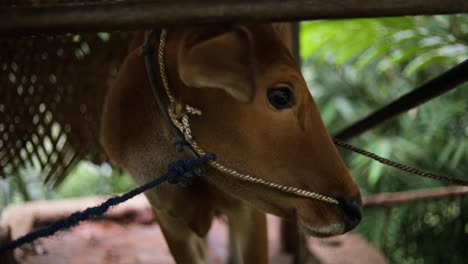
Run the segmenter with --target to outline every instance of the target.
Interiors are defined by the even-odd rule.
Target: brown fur
[[[321,119],[319,112],[308,90],[305,82],[288,49],[271,25],[247,25],[240,28],[246,33],[247,41],[242,40],[224,27],[189,27],[169,30],[165,55],[171,89],[181,101],[202,110],[204,115],[192,117],[192,127],[194,135],[203,149],[217,154],[219,161],[238,170],[272,182],[313,191],[334,197],[351,198],[359,195],[359,190],[351,178]],[[222,211],[229,219],[233,243],[231,247],[231,260],[240,263],[267,263],[267,248],[265,215],[261,211],[275,214],[284,218],[297,219],[312,234],[320,236],[336,235],[344,232],[342,212],[338,206],[279,192],[275,190],[237,180],[208,168],[208,176],[212,183],[197,179],[188,189],[164,184],[146,193],[155,210],[172,253],[178,263],[206,263],[204,237],[208,231],[215,211]],[[129,54],[121,68],[117,78],[107,97],[104,109],[102,127],[102,142],[110,157],[119,165],[129,171],[138,184],[142,184],[164,173],[168,163],[181,155],[175,151],[167,121],[162,118],[152,94],[145,71],[143,58],[138,55],[136,47],[142,44],[143,35],[139,34],[135,38]],[[292,86],[297,103],[292,109],[276,110],[267,101],[266,90],[279,82]],[[246,43],[251,43],[255,56],[252,66],[245,56]]]

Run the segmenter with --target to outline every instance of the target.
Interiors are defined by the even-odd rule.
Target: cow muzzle
[[[344,224],[344,232],[347,232],[355,228],[360,222],[362,218],[362,200],[360,195],[350,199],[343,198],[337,199],[339,202],[339,206],[341,210],[343,220]]]

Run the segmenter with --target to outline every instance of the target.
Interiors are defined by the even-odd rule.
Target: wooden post
[[[280,232],[281,236],[281,242],[282,250],[287,253],[293,255],[293,263],[296,264],[308,263],[310,262],[315,263],[314,259],[310,252],[308,252],[305,235],[301,232],[297,222],[291,221],[281,220],[281,228]],[[299,23],[290,23],[289,26],[290,27],[289,32],[290,33],[288,45],[297,64],[301,65],[300,54],[299,35],[299,31],[300,27]]]
[[[10,228],[8,227],[4,227],[0,226],[0,246],[5,245],[10,242],[11,242],[11,235]],[[14,258],[14,253],[13,251],[10,251],[0,254],[0,262],[3,264],[15,264],[17,263],[15,259]]]

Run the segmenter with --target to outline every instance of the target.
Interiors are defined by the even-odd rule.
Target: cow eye
[[[292,107],[295,103],[295,99],[293,93],[289,85],[283,84],[278,84],[268,89],[268,99],[271,105],[275,108],[280,110],[283,109]]]

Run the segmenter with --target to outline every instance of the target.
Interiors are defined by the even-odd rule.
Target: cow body
[[[187,189],[165,183],[145,193],[154,209],[173,256],[178,263],[206,263],[205,238],[215,213],[220,211],[227,216],[230,228],[230,263],[267,263],[267,244],[265,212],[296,221],[311,235],[322,236],[337,235],[345,232],[356,225],[359,191],[349,175],[325,128],[300,72],[280,36],[271,25],[217,26],[205,28],[188,27],[169,30],[165,53],[165,61],[170,87],[181,102],[197,107],[203,111],[203,116],[192,117],[192,128],[195,138],[205,150],[216,153],[221,161],[238,170],[272,182],[318,192],[346,201],[343,205],[333,205],[281,192],[251,183],[243,182],[208,167],[207,174],[209,181],[197,178]],[[168,121],[163,118],[151,91],[142,56],[138,55],[138,47],[143,43],[144,33],[136,34],[129,53],[107,97],[102,118],[101,141],[111,159],[119,166],[129,171],[138,184],[143,184],[166,172],[168,164],[182,155],[176,151]],[[278,88],[291,90],[293,100],[288,108],[279,110],[274,100],[281,102],[281,97],[271,97],[271,91]]]

